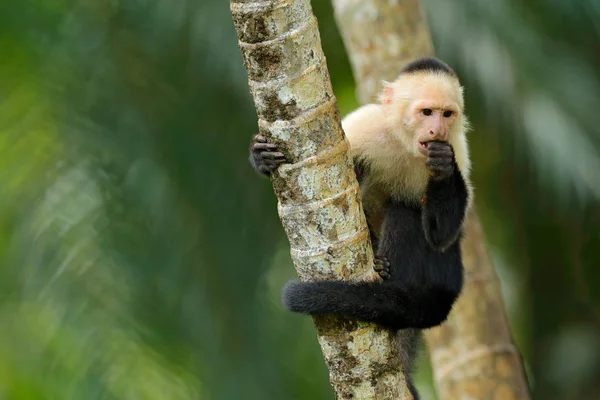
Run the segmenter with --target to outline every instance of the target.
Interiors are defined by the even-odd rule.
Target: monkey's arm
[[[432,174],[427,185],[422,214],[422,220],[425,236],[430,245],[437,250],[443,250],[456,241],[459,235],[466,212],[468,201],[468,193],[466,184],[457,166],[451,146],[444,142],[431,142],[428,147],[428,156],[427,165]]]

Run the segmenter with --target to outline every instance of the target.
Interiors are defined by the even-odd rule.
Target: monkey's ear
[[[384,104],[390,104],[392,101],[393,90],[390,84],[386,82],[384,82],[384,87],[383,91],[381,95],[381,103]]]

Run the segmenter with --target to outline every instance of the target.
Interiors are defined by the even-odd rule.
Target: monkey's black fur
[[[458,240],[467,202],[467,188],[457,166],[451,175],[442,179],[429,181],[424,205],[407,203],[391,199],[387,200],[385,217],[376,255],[388,259],[390,277],[382,282],[369,282],[357,283],[326,281],[314,282],[290,281],[283,290],[283,303],[291,311],[308,314],[337,314],[348,318],[374,322],[393,329],[417,328],[422,329],[437,326],[445,320],[462,288],[463,280],[463,268]]]
[[[416,60],[408,64],[402,69],[401,73],[405,73],[426,72],[441,72],[447,74],[451,76],[456,77],[456,75],[452,68],[440,60],[432,57],[425,57]]]
[[[435,166],[446,173],[429,180],[423,204],[406,202],[390,198],[386,203],[385,217],[379,242],[374,250],[377,256],[388,260],[390,277],[384,281],[356,283],[328,281],[310,282],[290,281],[283,290],[283,303],[291,311],[308,314],[337,314],[348,318],[374,322],[393,329],[417,328],[422,329],[439,325],[446,319],[455,300],[461,291],[463,282],[463,268],[459,243],[460,231],[467,203],[467,188],[452,153],[450,158],[428,158],[440,162]],[[254,145],[251,149],[251,160],[255,168],[264,174],[268,168],[260,163],[279,164],[284,161],[270,162],[273,158],[260,156],[256,153],[276,152],[276,147],[266,148]],[[440,142],[429,143],[430,151],[446,155],[445,150],[451,146]],[[356,173],[360,183],[364,170],[367,166],[357,163]]]
[[[431,174],[427,185],[423,202],[411,202],[388,198],[385,203],[385,214],[380,234],[375,235],[369,222],[369,210],[365,210],[371,234],[375,255],[379,260],[375,268],[384,280],[375,282],[355,282],[324,281],[310,282],[290,281],[283,289],[282,301],[290,311],[307,314],[334,314],[351,319],[373,322],[401,332],[404,369],[407,375],[407,384],[415,400],[419,398],[410,377],[413,361],[416,355],[419,330],[437,326],[446,319],[463,286],[463,267],[460,246],[462,223],[465,216],[468,199],[467,187],[456,163],[452,147],[447,142],[429,142],[426,164]],[[250,160],[255,169],[267,176],[285,160],[273,145],[266,146],[266,140],[257,134],[250,148]],[[360,184],[369,172],[369,165],[355,159],[355,173]]]

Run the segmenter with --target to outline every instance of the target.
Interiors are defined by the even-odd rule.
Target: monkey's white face
[[[432,141],[453,141],[455,136],[460,133],[462,97],[462,90],[457,80],[442,74],[416,74],[402,77],[385,88],[382,97],[382,103],[387,111],[388,125],[396,138],[412,153],[418,157],[426,156],[428,143]]]
[[[456,103],[452,102],[441,103],[428,100],[414,102],[408,111],[410,123],[410,131],[413,137],[413,146],[421,155],[426,156],[427,152],[428,143],[432,141],[448,141],[453,130],[453,127],[458,115],[459,109]]]

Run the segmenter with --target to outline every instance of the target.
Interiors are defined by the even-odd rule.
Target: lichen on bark
[[[278,199],[278,212],[290,243],[292,259],[301,280],[325,279],[346,280],[377,279],[372,271],[373,255],[347,141],[341,128],[339,114],[320,42],[318,27],[309,0],[270,0],[264,1],[230,0],[230,6],[243,60],[248,73],[249,85],[259,117],[259,131],[280,147],[289,161],[272,174],[273,187]],[[346,320],[331,316],[314,318],[319,343],[330,373],[330,379],[337,399],[411,399],[404,380],[395,333],[369,323]]]

